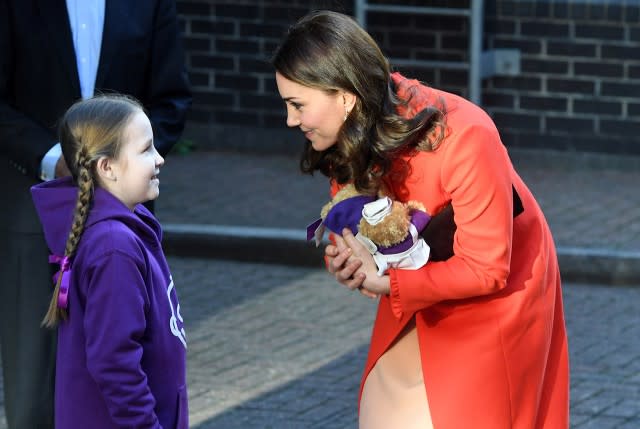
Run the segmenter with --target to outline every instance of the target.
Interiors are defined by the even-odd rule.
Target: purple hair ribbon
[[[66,309],[68,305],[69,280],[70,272],[70,260],[68,256],[61,257],[57,255],[49,255],[49,263],[56,263],[60,264],[60,270],[53,276],[54,284],[58,284],[57,283],[59,276],[63,276],[62,277],[60,284],[59,292],[58,297],[57,304],[59,308]]]

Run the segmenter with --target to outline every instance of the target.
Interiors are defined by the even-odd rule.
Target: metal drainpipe
[[[469,16],[469,45],[468,80],[469,99],[480,106],[482,99],[482,86],[481,66],[482,46],[483,22],[484,0],[469,0],[471,5]],[[370,7],[366,0],[356,0],[355,5],[355,18],[366,31],[367,23],[367,10],[383,6],[377,4]],[[411,7],[397,6],[405,11],[413,9],[419,10],[419,7]],[[388,7],[393,10],[393,5]]]
[[[469,36],[469,99],[476,104],[480,105],[482,101],[481,57],[482,53],[483,19],[483,0],[470,0],[471,4],[471,10]]]
[[[362,28],[366,30],[367,25],[366,18],[366,1],[364,0],[356,0],[355,8],[356,14],[355,18],[358,22]]]

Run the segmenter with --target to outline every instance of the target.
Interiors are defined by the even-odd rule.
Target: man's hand
[[[70,176],[71,174],[70,170],[69,169],[63,156],[61,155],[58,160],[56,164],[55,171],[55,178],[65,177],[66,176]]]

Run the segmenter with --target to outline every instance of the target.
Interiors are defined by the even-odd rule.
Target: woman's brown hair
[[[339,132],[336,145],[323,152],[315,151],[308,140],[300,164],[303,173],[312,173],[317,170],[341,183],[352,182],[360,192],[375,193],[380,188],[382,178],[390,171],[392,163],[398,156],[412,149],[431,150],[439,143],[443,133],[444,111],[434,107],[428,107],[419,112],[412,118],[404,118],[397,113],[399,106],[406,105],[409,100],[398,99],[391,81],[389,63],[374,40],[350,17],[336,12],[326,11],[316,11],[306,16],[293,25],[272,58],[272,63],[276,71],[286,78],[301,85],[322,90],[329,94],[335,94],[339,91],[347,91],[356,95],[356,104]]]

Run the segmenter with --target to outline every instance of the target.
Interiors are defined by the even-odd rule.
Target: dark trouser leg
[[[9,429],[53,428],[53,407],[56,343],[57,331],[41,328],[40,323],[46,311],[53,290],[51,266],[47,263],[48,251],[42,234],[0,231],[0,346],[4,379],[4,401]]]

